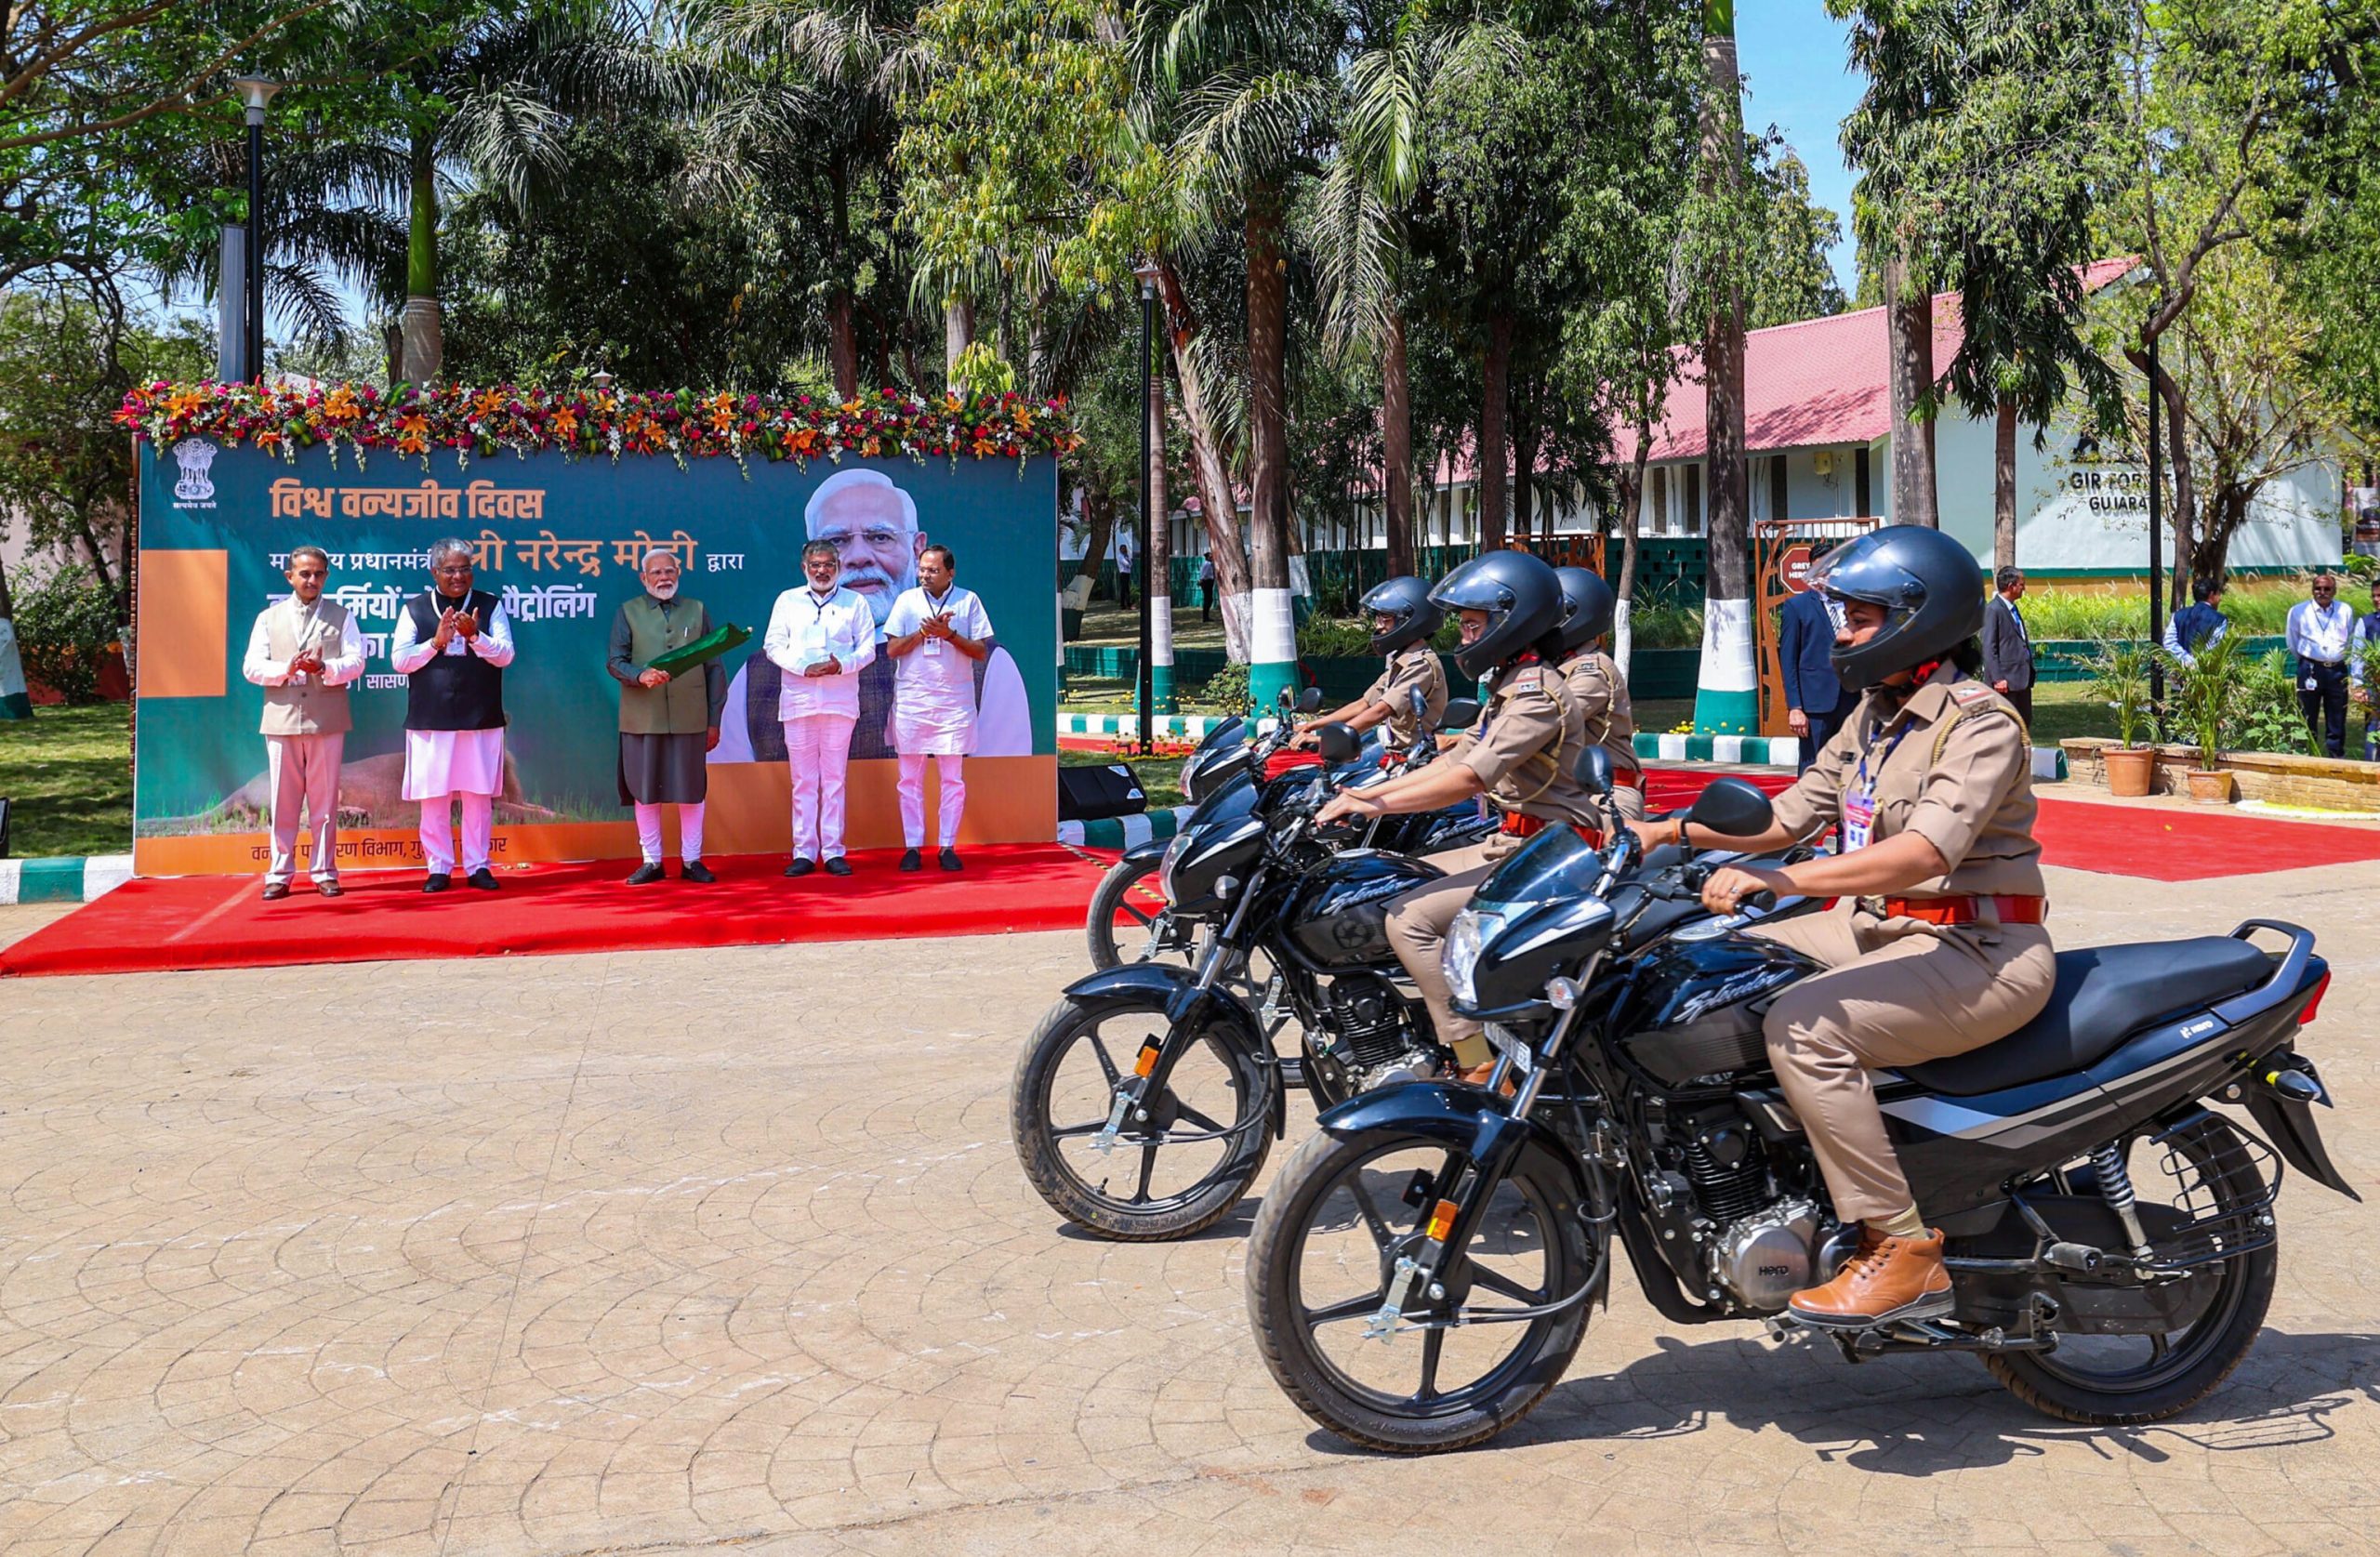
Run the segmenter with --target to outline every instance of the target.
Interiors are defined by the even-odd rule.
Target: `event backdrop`
[[[1006,685],[1016,754],[973,759],[963,842],[1048,840],[1055,835],[1055,458],[778,461],[568,458],[557,453],[430,462],[378,452],[359,470],[353,453],[305,448],[294,459],[192,437],[165,447],[141,442],[135,858],[142,875],[261,871],[267,851],[261,697],[239,668],[256,614],[283,593],[289,549],[311,542],[332,555],[330,592],[358,616],[369,661],[351,695],[356,726],[345,747],[342,867],[419,867],[415,808],[400,798],[405,683],[387,661],[401,601],[429,587],[426,550],[438,538],[458,534],[480,548],[476,586],[500,596],[511,619],[518,657],[506,674],[508,780],[496,807],[496,863],[633,856],[635,833],[616,789],[616,686],[602,667],[615,608],[639,592],[637,561],[654,545],[677,548],[685,570],[681,590],[755,636],[725,662],[733,674],[757,656],[774,600],[797,583],[806,501],[838,469],[879,470],[915,500],[919,531],[957,551],[960,582],[984,599],[1002,651],[987,672]],[[730,736],[713,765],[706,851],[713,855],[785,851],[788,833],[787,766],[766,759],[768,703],[738,677],[723,720]],[[853,761],[850,844],[858,849],[899,843],[892,759]]]

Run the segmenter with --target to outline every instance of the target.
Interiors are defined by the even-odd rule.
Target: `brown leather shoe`
[[[1805,1325],[1828,1328],[1858,1329],[1901,1321],[1947,1316],[1954,1307],[1950,1280],[1944,1266],[1943,1235],[1934,1229],[1922,1238],[1892,1237],[1864,1226],[1858,1249],[1831,1280],[1819,1287],[1795,1294],[1789,1301],[1792,1316]]]

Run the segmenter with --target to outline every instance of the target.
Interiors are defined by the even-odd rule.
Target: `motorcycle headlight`
[[[1183,857],[1191,842],[1193,835],[1189,831],[1175,835],[1161,858],[1158,874],[1159,891],[1170,907],[1175,904],[1174,876],[1177,863]]]
[[[1480,956],[1485,935],[1481,914],[1474,910],[1465,909],[1457,915],[1449,929],[1442,960],[1442,970],[1455,997],[1467,1005],[1474,1001],[1474,973]]]

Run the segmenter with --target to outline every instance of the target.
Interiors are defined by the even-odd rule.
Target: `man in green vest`
[[[726,673],[715,658],[701,665],[699,681],[691,670],[679,677],[653,666],[654,659],[707,637],[713,627],[701,602],[678,597],[681,566],[674,551],[657,548],[645,555],[639,572],[645,592],[620,606],[612,628],[607,669],[622,687],[619,723],[619,787],[621,803],[634,808],[642,861],[627,883],[639,886],[664,879],[662,805],[676,804],[680,811],[682,880],[709,884],[717,877],[701,861],[707,783],[706,753],[719,744],[721,716],[726,694]]]

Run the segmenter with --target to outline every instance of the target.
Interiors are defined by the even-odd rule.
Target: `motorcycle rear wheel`
[[[2207,1397],[2242,1363],[2261,1329],[2277,1276],[2278,1246],[2269,1244],[2213,1267],[2219,1284],[2194,1321],[2172,1335],[2067,1338],[2057,1350],[2044,1353],[2016,1352],[1983,1356],[1984,1365],[2009,1392],[2039,1412],[2065,1421],[2099,1426],[2151,1423],[2175,1416]],[[2209,1115],[2172,1139],[2176,1151],[2202,1171],[2221,1211],[2234,1211],[2261,1196],[2264,1187],[2249,1169],[2237,1133],[2218,1117]],[[2141,1155],[2135,1152],[2130,1166],[2144,1192],[2154,1180],[2141,1173]]]
[[[1063,996],[1045,1016],[1021,1053],[1012,1086],[1012,1134],[1021,1165],[1036,1192],[1068,1221],[1103,1239],[1136,1242],[1187,1238],[1230,1214],[1259,1174],[1269,1153],[1280,1075],[1270,1055],[1255,1051],[1228,1030],[1210,1029],[1181,1059],[1145,1122],[1128,1118],[1106,1155],[1093,1146],[1112,1107],[1115,1089],[1145,1041],[1168,1030],[1163,1004],[1091,1008]],[[1157,1194],[1156,1168],[1168,1147],[1177,1148],[1165,1190]]]
[[[1451,1311],[1547,1306],[1599,1279],[1595,1256],[1567,1168],[1541,1148],[1527,1147],[1466,1249],[1439,1268],[1438,1299],[1417,1291],[1403,1304],[1403,1320],[1433,1327],[1398,1332],[1386,1343],[1358,1339],[1357,1328],[1384,1300],[1395,1259],[1415,1246],[1432,1201],[1409,1191],[1446,1159],[1443,1143],[1386,1132],[1343,1141],[1319,1132],[1300,1144],[1268,1189],[1257,1217],[1247,1264],[1249,1310],[1262,1356],[1278,1385],[1311,1418],[1353,1445],[1395,1454],[1425,1454],[1462,1448],[1492,1437],[1527,1416],[1562,1379],[1582,1339],[1593,1297],[1535,1319],[1446,1326]],[[1403,1394],[1376,1381],[1411,1358],[1420,1388]],[[1461,1376],[1485,1356],[1471,1382],[1440,1389],[1449,1349],[1463,1351],[1452,1365]]]

